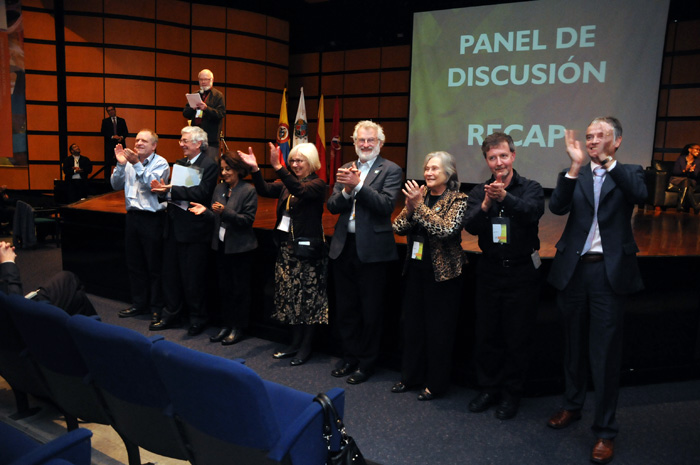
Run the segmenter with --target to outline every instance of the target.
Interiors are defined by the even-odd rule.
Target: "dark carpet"
[[[353,386],[329,375],[337,358],[317,352],[304,366],[290,367],[288,360],[274,360],[271,356],[279,344],[250,336],[238,344],[226,347],[208,342],[209,336],[217,333],[219,328],[211,327],[200,336],[188,338],[185,328],[167,330],[160,333],[167,339],[198,350],[228,358],[241,358],[263,378],[311,393],[338,387],[346,389],[346,408],[345,421],[348,431],[356,440],[366,458],[384,465],[499,464],[586,464],[595,439],[590,430],[593,397],[591,392],[581,420],[567,429],[555,431],[545,426],[547,418],[556,411],[561,400],[557,397],[523,398],[521,410],[513,420],[498,421],[491,410],[481,414],[471,414],[466,407],[476,391],[454,385],[445,397],[428,402],[417,402],[417,392],[392,394],[389,389],[399,378],[399,373],[381,369],[367,383]],[[621,431],[616,441],[616,456],[613,463],[619,465],[700,464],[700,380],[684,382],[628,387],[621,390],[618,414]],[[26,291],[38,286],[45,277],[61,269],[60,249],[47,245],[28,251],[19,251],[18,264],[21,269]],[[104,322],[126,326],[149,336],[147,316],[120,320],[116,313],[129,304],[91,295],[92,300]]]

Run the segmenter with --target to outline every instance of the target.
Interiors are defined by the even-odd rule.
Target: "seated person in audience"
[[[453,346],[461,293],[461,275],[465,257],[461,245],[462,220],[467,207],[467,196],[459,191],[460,185],[454,158],[448,152],[432,152],[425,157],[424,174],[426,185],[421,187],[413,180],[407,181],[403,190],[406,200],[405,206],[393,223],[394,233],[408,236],[407,250],[403,273],[405,288],[402,309],[402,328],[403,342],[401,380],[390,389],[394,393],[402,393],[415,386],[424,388],[418,396],[418,400],[427,401],[443,394],[449,385]]]
[[[47,282],[36,290],[28,294],[27,298],[38,301],[44,301],[64,310],[71,315],[78,314],[89,316],[97,314],[86,294],[82,283],[73,272],[61,271],[55,275]],[[15,262],[16,254],[13,246],[5,242],[0,242],[0,292],[7,294],[23,294],[22,286],[19,269]]]
[[[697,182],[700,177],[700,164],[697,163],[697,159],[700,152],[700,144],[692,143],[685,146],[675,163],[669,184],[668,189],[679,193],[677,207],[677,211],[687,211],[692,207],[696,215],[700,210],[700,206],[696,200],[694,194],[697,189]]]
[[[81,154],[80,147],[75,143],[70,145],[69,150],[71,155],[65,158],[62,165],[64,175],[69,187],[69,202],[74,202],[87,197],[88,193],[88,176],[92,171],[92,164],[89,158]]]
[[[2,185],[0,188],[0,225],[7,225],[7,230],[12,230],[12,223],[14,215],[15,208],[14,204],[16,203],[9,197],[8,190],[6,185]]]
[[[250,167],[234,152],[226,152],[219,160],[221,178],[225,181],[217,185],[214,191],[210,208],[192,201],[189,210],[196,215],[206,215],[213,218],[214,226],[211,244],[216,256],[218,284],[222,322],[223,326],[218,335],[210,337],[211,342],[220,342],[224,345],[231,345],[242,340],[243,331],[248,325],[251,302],[251,251],[257,247],[257,241],[253,228],[258,202],[255,188],[242,180],[250,173]]]

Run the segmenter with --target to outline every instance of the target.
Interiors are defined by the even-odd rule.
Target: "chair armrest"
[[[39,465],[52,458],[61,458],[66,460],[75,465],[90,465],[91,445],[90,439],[92,435],[91,431],[84,428],[80,428],[69,432],[43,445],[38,447],[27,454],[19,458],[10,465]]]

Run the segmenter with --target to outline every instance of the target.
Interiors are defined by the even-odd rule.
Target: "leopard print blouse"
[[[466,256],[461,246],[461,240],[462,220],[467,208],[467,195],[458,191],[447,190],[431,209],[424,202],[409,216],[405,207],[396,218],[393,223],[393,231],[399,235],[408,235],[414,227],[421,226],[427,230],[433,268],[436,281],[445,281],[460,276],[462,272],[462,267],[466,260]],[[403,274],[405,274],[410,258],[411,249],[407,247],[406,259],[404,265]]]

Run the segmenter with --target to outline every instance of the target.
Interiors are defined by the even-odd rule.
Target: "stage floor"
[[[635,238],[640,250],[637,256],[663,257],[700,256],[700,215],[677,212],[674,208],[664,211],[648,206],[642,209],[636,207],[632,220]],[[539,226],[539,234],[541,245],[540,254],[542,258],[553,258],[555,254],[555,245],[563,231],[567,216],[556,216],[546,209]],[[68,208],[113,213],[125,213],[123,191],[116,191],[71,204]],[[254,227],[261,229],[273,229],[276,221],[276,199],[260,198]],[[462,230],[462,248],[468,252],[480,252],[476,237]],[[324,209],[323,225],[327,235],[331,237],[337,217]],[[392,216],[396,217],[404,205],[401,198]],[[406,243],[405,237],[396,236],[397,243]]]

